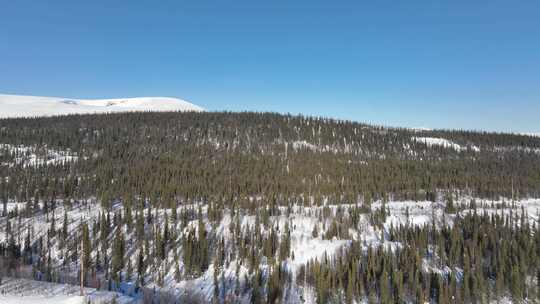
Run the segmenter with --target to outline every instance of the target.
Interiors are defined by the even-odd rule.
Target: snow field
[[[277,228],[279,235],[285,231],[285,224],[289,225],[291,239],[291,252],[295,255],[284,262],[294,277],[298,268],[313,259],[320,259],[325,255],[331,258],[341,248],[348,245],[352,240],[360,240],[364,249],[381,245],[388,250],[394,250],[402,245],[398,242],[390,242],[387,238],[388,231],[401,225],[421,226],[430,225],[433,221],[439,227],[444,223],[451,226],[456,214],[444,214],[444,203],[424,201],[391,201],[384,204],[380,201],[374,202],[371,206],[372,211],[380,210],[384,206],[389,213],[381,227],[376,227],[370,224],[369,214],[361,214],[357,227],[349,227],[349,236],[345,239],[326,240],[322,238],[324,227],[328,228],[338,212],[343,213],[345,217],[349,216],[348,209],[351,205],[336,205],[326,201],[325,205],[308,207],[300,206],[293,206],[287,215],[287,208],[280,207],[280,215],[270,217],[269,227]],[[208,301],[212,298],[214,290],[213,279],[214,265],[210,264],[208,270],[196,279],[184,279],[177,283],[174,278],[175,269],[174,250],[181,256],[182,250],[178,242],[176,247],[170,249],[168,257],[162,264],[149,271],[147,277],[147,287],[162,290],[156,283],[156,275],[159,269],[165,272],[163,289],[177,295],[191,293]],[[486,200],[464,196],[454,201],[458,214],[463,215],[473,211],[468,207],[474,198],[478,213],[519,214],[522,209],[527,213],[532,223],[539,220],[540,199],[527,199],[514,202],[508,199]],[[55,210],[56,229],[62,228],[64,209],[68,214],[70,235],[76,233],[82,220],[90,223],[97,219],[102,211],[95,199],[90,199],[87,205],[74,203],[73,208],[66,208],[63,202],[59,201]],[[24,240],[29,230],[34,241],[41,236],[45,236],[50,227],[51,215],[48,220],[45,215],[40,213],[30,218],[21,218],[20,235]],[[228,211],[224,212],[222,220],[214,225],[207,220],[207,205],[201,207],[206,230],[229,241],[232,236],[229,227],[233,219]],[[219,276],[225,278],[226,290],[234,289],[238,261],[233,259],[221,269]],[[124,229],[126,241],[126,259],[131,259],[132,265],[136,265],[138,250],[130,239],[134,238],[134,232],[129,233]],[[444,273],[452,271],[460,274],[458,269],[441,268],[434,260],[424,259],[423,263],[426,270]],[[173,212],[168,209],[151,210],[159,228],[164,228],[165,216],[170,217]],[[256,220],[254,215],[241,215],[240,220],[242,231],[249,226],[252,230]],[[309,288],[301,287],[296,293],[289,295],[298,303],[302,297],[309,304]],[[180,223],[174,228],[180,235],[191,229],[199,229],[196,217],[187,223],[183,230]],[[53,238],[51,256],[60,265],[62,255],[55,247],[56,242]],[[245,283],[244,278],[248,273],[247,265],[241,265],[238,269],[240,284]],[[25,202],[10,202],[7,210],[24,210]],[[55,303],[77,303],[77,298],[60,296]],[[178,214],[184,209],[197,210],[199,205],[179,205]],[[0,241],[5,240],[5,220],[0,222]],[[10,293],[4,300],[11,300],[7,304],[27,302],[14,302],[18,295]],[[76,275],[78,267],[75,263],[68,263],[68,268]],[[122,203],[116,203],[112,209],[117,212],[123,210]],[[319,235],[316,239],[311,235],[316,224],[319,229]],[[324,208],[331,211],[329,217],[321,217]],[[15,218],[10,221],[14,230],[19,228]],[[263,264],[260,269],[266,272],[268,265]],[[237,301],[246,302],[247,298],[241,296]],[[183,269],[181,257],[178,265]],[[114,237],[114,230],[109,238]]]
[[[181,99],[162,97],[144,97],[128,98],[106,99],[75,99],[55,97],[26,96],[18,95],[4,95],[0,94],[0,118],[28,117],[49,116],[76,114],[122,112],[143,111],[204,111],[204,109]]]
[[[80,288],[74,285],[50,283],[46,282],[41,282],[23,279],[8,278],[4,278],[0,290],[0,303],[5,304],[84,304],[88,303],[95,304],[101,304],[110,303],[115,296],[118,304],[126,304],[137,303],[136,299],[119,294],[114,292],[100,291],[90,288],[85,288],[85,296],[80,296]]]

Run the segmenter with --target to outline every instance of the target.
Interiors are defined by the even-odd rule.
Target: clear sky
[[[312,114],[394,126],[499,130],[540,133],[540,1],[349,1],[259,0],[131,1],[16,1],[0,0],[0,93],[83,98],[149,96],[172,96],[182,98],[211,110],[251,110]]]

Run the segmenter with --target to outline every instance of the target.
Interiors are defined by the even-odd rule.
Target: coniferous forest
[[[49,282],[77,284],[82,280],[87,287],[118,292],[143,303],[506,303],[536,303],[540,298],[540,137],[457,130],[422,130],[381,127],[349,121],[268,113],[190,112],[153,113],[149,112],[11,119],[0,119],[0,293],[3,279],[17,277]]]

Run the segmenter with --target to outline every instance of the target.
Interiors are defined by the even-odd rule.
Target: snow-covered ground
[[[319,147],[304,140],[302,141],[294,141],[292,144],[292,146],[294,150],[307,149],[313,151],[318,151],[319,149]]]
[[[58,115],[94,113],[124,112],[141,111],[151,111],[155,112],[166,111],[205,111],[201,107],[180,99],[163,97],[144,97],[128,98],[106,99],[77,99],[54,97],[22,96],[20,95],[4,95],[0,94],[0,118],[19,117],[53,116]]]
[[[441,146],[445,148],[448,148],[453,149],[459,152],[462,151],[466,150],[469,148],[473,151],[477,152],[481,151],[480,150],[477,146],[471,145],[467,147],[464,147],[447,139],[442,138],[430,137],[413,137],[413,141],[414,140],[418,142],[425,143],[428,147],[437,146]]]
[[[73,285],[49,283],[22,279],[8,278],[4,278],[0,290],[0,303],[5,304],[84,304],[88,303],[95,304],[101,304],[110,303],[115,297],[118,304],[125,304],[138,303],[136,299],[114,292],[100,291],[90,288],[85,288],[84,296],[80,296],[80,287]]]
[[[361,213],[357,226],[350,225],[347,235],[327,240],[323,236],[339,212],[347,218],[351,209],[357,205],[341,205],[326,201],[323,206],[295,206],[288,210],[284,207],[280,207],[280,214],[269,218],[269,223],[266,227],[260,222],[261,228],[266,235],[272,227],[280,236],[289,226],[292,255],[284,263],[294,277],[298,268],[313,259],[331,258],[344,246],[348,246],[352,240],[360,240],[364,249],[381,245],[386,249],[393,250],[402,246],[399,242],[390,241],[388,237],[390,230],[401,225],[420,226],[434,223],[438,226],[445,224],[452,225],[456,214],[444,214],[445,202],[415,201],[390,201],[386,203],[378,201],[371,204],[371,213],[379,211],[384,207],[387,212],[385,220],[379,225],[373,225],[370,220],[370,213]],[[211,300],[214,290],[213,279],[214,265],[210,264],[208,269],[200,277],[193,279],[184,279],[178,282],[174,279],[175,270],[174,251],[181,253],[181,248],[170,249],[169,257],[156,269],[148,274],[148,287],[161,290],[154,280],[159,268],[164,274],[164,291],[179,296],[190,293],[206,301]],[[540,199],[526,199],[515,201],[508,199],[489,200],[463,196],[455,199],[454,203],[458,214],[466,214],[472,212],[471,203],[475,204],[477,213],[520,214],[522,210],[526,212],[531,224],[538,222],[540,211]],[[36,287],[20,292],[15,287],[0,297],[0,302],[9,304],[18,303],[66,303],[70,304],[83,303],[78,296],[78,287],[61,285],[53,288]],[[95,201],[86,205],[76,204],[71,208],[65,208],[62,202],[58,203],[55,210],[56,228],[62,227],[64,210],[67,212],[69,222],[68,231],[78,231],[81,221],[91,222],[97,219],[102,210]],[[242,214],[232,217],[229,211],[225,211],[222,220],[218,223],[212,224],[206,220],[207,205],[201,207],[207,231],[211,231],[217,236],[232,241],[231,222],[239,222],[242,231],[249,227],[252,232],[257,219],[254,215]],[[44,214],[38,214],[31,218],[23,218],[19,224],[16,219],[12,219],[12,229],[24,228],[30,225],[33,239],[45,236],[50,225],[51,218],[47,219]],[[245,284],[244,279],[248,272],[247,264],[237,267],[237,260],[233,259],[220,270],[220,276],[225,279],[227,290],[234,290],[237,270],[241,284]],[[301,298],[310,303],[314,301],[309,288],[300,287],[290,295],[290,303],[302,303]],[[439,269],[438,264],[426,258],[423,262],[425,269],[436,272],[448,272],[457,270],[446,268]],[[159,225],[163,225],[165,217],[170,217],[172,209],[152,210]],[[175,229],[181,233],[198,228],[197,219],[193,219],[182,229],[179,223]],[[135,265],[139,249],[130,247],[132,242],[128,242],[127,255]],[[8,211],[16,209],[23,210],[27,202],[10,201],[7,206]],[[97,299],[110,298],[111,294],[90,290],[89,295],[96,295]],[[61,252],[52,249],[51,255],[54,260],[60,263],[62,259]],[[0,223],[0,242],[6,239],[4,223]],[[198,205],[183,205],[178,209],[198,210]],[[248,302],[249,298],[245,295],[235,300],[239,303]],[[113,211],[122,211],[122,204],[118,203],[113,206]],[[77,264],[71,264],[72,274],[77,276]],[[24,240],[29,229],[21,229],[20,235]],[[314,226],[318,226],[319,236],[313,237]],[[261,266],[262,271],[269,270],[263,259]],[[8,280],[0,288],[0,295],[4,287],[10,285]],[[183,263],[180,258],[179,267],[183,269]],[[44,288],[51,291],[38,291],[39,288]],[[127,240],[133,235],[126,232]],[[124,296],[125,301],[133,299]],[[38,286],[47,283],[37,282]]]
[[[52,149],[45,147],[40,148],[21,145],[17,146],[9,144],[0,144],[0,156],[5,156],[7,155],[13,157],[13,162],[8,162],[0,163],[0,165],[6,165],[10,166],[17,165],[21,165],[24,167],[46,165],[64,164],[77,161],[78,157],[77,153],[67,150],[67,151]]]
[[[451,148],[455,150],[459,151],[463,148],[461,146],[449,140],[443,138],[425,137],[414,137],[413,139],[418,142],[420,142],[424,143],[430,147],[433,146],[441,146],[447,148]]]
[[[493,149],[494,151],[503,153],[508,152],[518,152],[531,153],[540,154],[540,148],[534,148],[523,146],[509,146],[503,147],[499,146],[495,146]]]

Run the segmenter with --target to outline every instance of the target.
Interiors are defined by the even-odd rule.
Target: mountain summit
[[[53,116],[58,115],[76,114],[97,113],[123,112],[144,111],[154,112],[173,111],[194,111],[199,112],[204,110],[203,108],[183,100],[175,98],[163,97],[146,97],[103,99],[78,99],[54,97],[25,96],[17,95],[4,95],[0,94],[0,118],[19,117]]]

